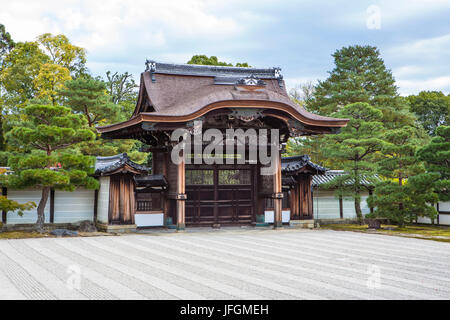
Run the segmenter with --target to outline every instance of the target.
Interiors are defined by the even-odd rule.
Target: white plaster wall
[[[443,211],[450,212],[450,201],[446,201],[448,202],[439,202],[439,211]]]
[[[161,226],[165,225],[164,224],[164,215],[162,211],[161,213],[143,214],[135,214],[135,224],[139,227]]]
[[[78,189],[72,192],[56,190],[54,203],[55,207],[54,218],[54,223],[74,223],[86,220],[93,221],[94,214],[95,192],[94,190]]]
[[[313,196],[314,218],[319,219],[340,219],[339,203],[339,199],[335,195],[334,191],[322,190],[315,190]],[[344,218],[356,218],[356,212],[354,206],[354,200],[348,196],[343,199],[343,214]],[[364,215],[370,213],[370,209],[366,201],[369,193],[363,193],[361,196],[361,208]]]
[[[110,177],[108,176],[101,176],[99,179],[100,186],[98,194],[97,220],[98,222],[106,224],[108,223],[109,198],[110,182]]]
[[[272,210],[266,210],[265,212],[264,210],[265,219],[265,223],[274,223],[274,211]],[[282,222],[284,223],[288,223],[290,220],[290,210],[282,210]]]

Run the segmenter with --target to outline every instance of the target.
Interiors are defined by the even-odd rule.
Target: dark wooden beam
[[[54,213],[55,215],[54,208],[55,191],[54,189],[53,189],[51,189],[50,194],[50,223],[54,223]]]
[[[439,216],[440,215],[439,208],[439,202],[438,200],[437,207],[436,208],[438,213],[437,216],[437,225],[440,225]]]
[[[98,199],[99,191],[97,188],[94,192],[94,211],[93,222],[95,223],[97,222],[98,210]]]
[[[5,224],[7,223],[7,213],[4,209],[2,212],[2,223]],[[8,197],[7,196],[7,189],[6,187],[2,187],[2,196]]]

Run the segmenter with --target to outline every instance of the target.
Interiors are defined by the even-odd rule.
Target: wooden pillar
[[[343,199],[341,194],[339,197],[339,206],[340,218],[343,219]]]
[[[185,202],[186,198],[185,189],[185,167],[184,150],[181,153],[181,160],[177,167],[177,194],[176,198],[177,206],[177,217],[176,230],[185,230]]]
[[[167,220],[169,213],[169,201],[166,197],[166,192],[161,192],[160,197],[161,195],[161,204],[163,211],[164,220],[163,222],[164,226],[167,226]],[[163,155],[163,161],[162,172],[163,176],[167,179],[168,167],[167,169],[169,159],[169,155],[168,152],[164,152]]]
[[[282,184],[281,177],[282,179],[281,170],[281,155],[279,150],[274,158],[275,164],[275,173],[273,176],[273,186],[274,196],[273,194],[274,202],[274,229],[281,228],[282,226],[282,200],[283,196],[282,191]]]
[[[97,188],[94,192],[94,204],[93,221],[95,223],[97,223],[98,209],[98,203],[99,191]]]
[[[2,223],[5,224],[7,223],[7,213],[4,209],[2,212]],[[2,187],[2,196],[7,197],[7,189],[6,187]]]
[[[54,223],[54,213],[55,215],[54,208],[55,191],[54,189],[53,189],[51,189],[50,194],[50,223]]]
[[[294,214],[293,215],[294,204],[294,190],[292,187],[291,190],[290,188],[288,192],[289,194],[289,202],[290,214],[290,218],[292,221]]]
[[[307,180],[306,178],[307,186],[306,184],[307,189],[308,203],[308,217],[312,218],[314,214],[313,212],[313,208],[312,189],[312,175],[307,175]]]
[[[438,227],[440,225],[439,216],[440,212],[438,211],[440,211],[439,204],[439,200],[436,205],[437,215],[437,223]]]
[[[291,209],[291,219],[294,220],[298,219],[299,211],[298,213],[299,201],[299,190],[297,182],[291,190],[291,198],[292,202]]]
[[[372,196],[373,194],[373,190],[371,189],[369,189],[369,196]],[[374,209],[371,205],[370,209],[370,213],[373,213],[374,211]]]

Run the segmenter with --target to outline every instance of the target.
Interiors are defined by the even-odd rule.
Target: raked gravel
[[[142,234],[91,237],[0,240],[0,299],[258,299],[450,299],[450,243],[374,234],[325,230],[261,230],[225,228],[218,232],[204,229],[182,233],[153,232]]]

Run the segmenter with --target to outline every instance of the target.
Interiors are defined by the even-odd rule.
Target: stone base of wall
[[[1,232],[18,231],[25,231],[29,232],[37,230],[36,229],[36,225],[34,224],[3,224],[0,230]],[[43,228],[47,231],[51,231],[57,229],[59,229],[78,230],[79,226],[79,223],[46,223]]]
[[[290,220],[289,225],[294,228],[304,228],[313,229],[314,227],[314,220],[312,219],[308,220]]]
[[[97,223],[96,226],[99,231],[107,232],[112,233],[132,233],[136,232],[137,228],[137,224],[119,225],[107,225],[105,224]]]
[[[342,219],[336,218],[338,219],[318,219],[314,220],[320,225],[335,224],[356,224],[359,222],[355,219]]]

